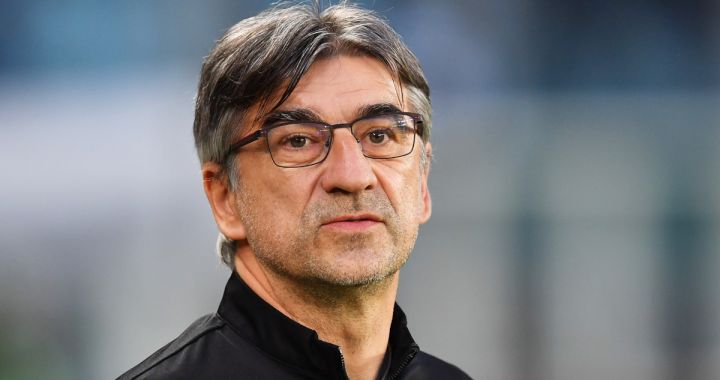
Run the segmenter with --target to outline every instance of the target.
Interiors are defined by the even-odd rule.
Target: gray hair
[[[383,62],[400,85],[401,97],[405,91],[411,111],[422,114],[424,121],[423,142],[429,142],[431,124],[431,109],[428,85],[418,60],[384,19],[375,13],[344,1],[323,9],[319,1],[312,4],[279,4],[254,16],[241,21],[229,29],[217,43],[203,63],[196,102],[193,132],[200,163],[215,162],[221,166],[224,179],[232,191],[237,187],[237,168],[234,160],[225,156],[229,147],[239,136],[252,122],[245,119],[251,107],[258,106],[258,115],[281,105],[290,95],[304,74],[317,59],[343,54],[370,56]],[[235,242],[220,234],[218,241],[218,253],[225,264],[234,269]],[[272,95],[285,88],[277,102],[269,104]]]

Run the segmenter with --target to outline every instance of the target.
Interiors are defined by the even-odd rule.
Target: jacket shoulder
[[[453,380],[457,379],[461,380],[472,379],[463,371],[456,366],[425,352],[420,351],[403,372],[402,379],[422,380],[427,379],[444,379]]]
[[[204,316],[198,319],[194,322],[182,333],[175,339],[155,352],[142,362],[120,376],[117,380],[129,380],[138,378],[151,369],[181,351],[186,347],[210,332],[223,327],[224,323],[216,314],[212,313]]]

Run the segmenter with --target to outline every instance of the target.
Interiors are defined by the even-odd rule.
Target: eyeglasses
[[[343,128],[349,128],[352,134],[361,147],[364,157],[376,159],[388,159],[406,156],[412,152],[415,144],[415,136],[423,134],[423,120],[421,115],[415,113],[401,112],[389,113],[362,117],[352,122],[330,125],[317,122],[309,122],[285,121],[264,127],[238,141],[230,147],[224,158],[225,160],[232,154],[242,147],[265,136],[268,150],[275,165],[285,168],[296,168],[314,165],[323,162],[327,157],[333,141],[333,130]]]

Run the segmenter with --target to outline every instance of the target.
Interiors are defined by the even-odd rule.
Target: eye
[[[384,142],[389,136],[390,131],[387,129],[377,129],[372,131],[367,135],[369,139],[369,141],[373,143],[374,144],[380,144]]]
[[[301,148],[307,145],[308,143],[308,139],[306,136],[298,135],[294,135],[296,136],[291,136],[287,138],[287,142],[291,147],[296,148]]]

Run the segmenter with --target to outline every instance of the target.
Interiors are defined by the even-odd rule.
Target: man
[[[237,24],[222,37],[203,64],[197,98],[194,134],[202,168],[204,188],[220,232],[218,248],[223,261],[233,270],[217,313],[199,319],[181,335],[120,378],[129,379],[468,379],[461,370],[419,350],[407,328],[404,314],[395,303],[399,272],[414,246],[419,226],[430,218],[431,203],[427,185],[431,154],[429,89],[417,59],[383,20],[369,11],[344,3],[323,9],[309,5],[278,6]]]

